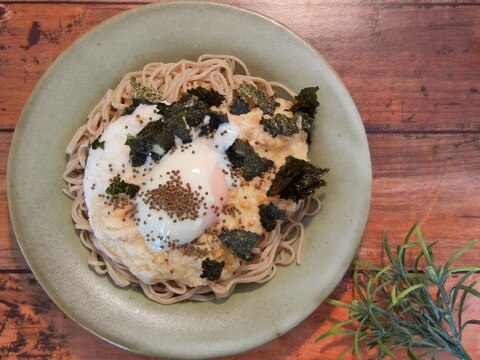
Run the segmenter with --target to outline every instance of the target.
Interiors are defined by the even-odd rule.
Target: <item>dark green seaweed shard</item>
[[[98,137],[97,139],[93,141],[90,145],[90,147],[94,150],[98,149],[96,148],[104,149],[105,141],[100,142]]]
[[[330,170],[325,168],[318,168],[306,161],[289,156],[286,159],[286,163],[280,168],[275,177],[270,188],[267,193],[267,196],[273,196],[278,195],[283,199],[291,199],[297,202],[310,196],[320,187],[326,185],[326,181],[321,178]]]
[[[234,99],[231,106],[231,110],[230,110],[232,114],[237,115],[245,114],[249,112],[249,108],[247,102],[245,102],[238,94],[236,90],[234,93]]]
[[[152,87],[144,85],[138,82],[134,78],[130,78],[130,83],[132,90],[132,104],[124,109],[123,115],[128,115],[133,113],[137,107],[141,104],[146,104],[150,105],[159,103],[161,100],[161,93],[157,91]]]
[[[189,126],[194,127],[199,126],[203,121],[205,117],[210,110],[208,105],[205,101],[200,101],[196,96],[189,94],[185,94],[180,101],[167,105],[161,103],[157,105],[157,112],[162,115],[167,119],[173,117],[184,120]]]
[[[234,253],[238,257],[245,260],[250,260],[252,257],[252,251],[255,246],[260,240],[260,235],[256,233],[248,231],[242,230],[233,230],[231,231],[225,231],[219,235],[219,237],[228,249]]]
[[[208,89],[201,87],[196,87],[196,88],[188,90],[186,94],[191,94],[196,96],[199,99],[204,102],[208,104],[209,107],[214,106],[220,106],[225,99],[225,96],[216,91],[212,89]]]
[[[152,151],[154,144],[159,146],[167,153],[175,144],[175,135],[184,142],[191,142],[191,137],[182,116],[174,116],[163,120],[159,120],[148,123],[135,137],[129,136],[125,144],[130,146],[130,159],[133,167],[137,167],[143,165],[149,155],[152,155]],[[156,155],[157,159],[161,158],[157,155]]]
[[[274,164],[270,159],[260,157],[254,150],[252,146],[246,141],[237,139],[226,151],[229,160],[234,168],[240,168],[243,177],[248,181],[270,169]]]
[[[295,98],[296,102],[295,103],[290,110],[294,113],[301,112],[307,114],[309,117],[314,118],[316,110],[319,104],[316,93],[319,89],[319,87],[308,87],[301,90],[299,94]]]
[[[271,118],[262,118],[260,123],[263,127],[263,129],[274,137],[279,136],[277,135],[290,136],[299,133],[302,128],[302,117],[297,117],[292,119],[282,114],[277,113]]]
[[[132,98],[135,99],[142,100],[146,103],[153,104],[161,102],[161,93],[154,89],[153,87],[141,84],[142,83],[138,82],[133,78],[131,78],[130,83],[132,90]]]
[[[137,99],[132,99],[132,104],[125,108],[122,115],[129,115],[133,113],[138,106],[142,103],[141,100]]]
[[[116,196],[122,193],[127,195],[131,198],[135,197],[136,194],[139,190],[140,189],[138,185],[128,183],[121,179],[120,175],[116,175],[111,181],[111,182],[108,188],[107,186],[106,192],[107,194],[112,196]]]
[[[150,153],[153,147],[153,143],[139,137],[132,136],[128,136],[125,145],[128,145],[130,147],[130,151],[129,155],[131,163],[133,167],[137,167],[143,165],[147,159],[147,157]]]
[[[202,261],[202,267],[203,273],[199,276],[202,278],[206,278],[209,280],[213,281],[217,280],[220,276],[223,269],[225,263],[224,261],[220,262],[215,260],[211,260],[207,257],[206,259]]]
[[[187,143],[192,141],[187,125],[183,117],[172,117],[164,120],[164,127],[158,135],[159,137],[157,141],[160,147],[167,151],[174,145],[175,141],[175,136],[182,140],[183,143]]]
[[[130,159],[132,166],[137,167],[143,165],[151,153],[153,146],[157,144],[158,136],[161,132],[164,126],[161,120],[148,123],[136,136],[128,136],[125,144],[130,147]],[[174,143],[174,139],[172,139],[171,143]]]
[[[215,132],[222,123],[227,123],[228,121],[228,117],[226,114],[219,112],[211,110],[208,113],[208,123],[205,123],[200,126],[200,136],[204,136],[212,133]]]
[[[286,220],[287,216],[286,211],[280,209],[272,203],[268,205],[263,204],[259,205],[259,210],[260,220],[262,225],[265,230],[269,232],[275,229],[277,220]]]
[[[263,112],[269,115],[273,116],[277,105],[275,101],[275,96],[269,96],[264,90],[258,89],[253,85],[244,83],[237,89],[237,93],[243,101],[248,102],[250,101],[257,105]]]

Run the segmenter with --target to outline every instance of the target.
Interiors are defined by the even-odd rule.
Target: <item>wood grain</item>
[[[257,11],[272,17],[292,28],[317,48],[337,71],[354,98],[368,131],[480,131],[480,35],[480,11],[472,11],[472,5],[417,7],[407,3],[381,4],[359,2],[346,2],[337,4],[318,2],[301,2],[296,8],[296,16],[291,16],[291,5],[278,0],[273,2],[228,1],[228,3]],[[13,129],[23,106],[37,81],[56,57],[79,36],[98,23],[136,5],[130,2],[124,4],[113,3],[83,4],[5,4],[0,19],[0,76],[4,81],[0,90],[0,129]]]
[[[371,152],[373,172],[373,184],[371,210],[363,241],[358,255],[360,259],[385,263],[381,247],[382,233],[386,230],[391,234],[392,245],[400,243],[414,222],[419,222],[426,239],[430,242],[441,240],[436,248],[437,260],[445,261],[451,256],[453,251],[471,240],[478,238],[480,233],[480,134],[368,134]],[[480,244],[462,258],[462,264],[479,264]]]
[[[130,353],[114,346],[92,335],[69,319],[52,303],[31,274],[0,274],[0,357],[6,359],[22,358],[47,359],[89,359],[100,358],[123,359],[148,359],[146,357]],[[323,360],[336,359],[341,352],[351,346],[351,337],[332,338],[318,343],[313,342],[334,324],[347,318],[347,312],[343,309],[323,304],[303,322],[294,329],[277,339],[261,347],[240,355],[223,358],[224,360],[271,359],[313,359]],[[341,282],[332,295],[336,299],[347,302],[351,302],[354,292],[350,276]],[[480,354],[480,345],[476,340],[476,333],[473,327],[466,331],[464,341],[470,354]],[[466,320],[480,317],[480,308],[471,301],[466,301]],[[480,273],[473,280],[480,280]],[[354,358],[347,355],[346,359]]]
[[[31,274],[0,274],[0,357],[5,359],[20,358],[38,358],[89,359],[103,357],[103,354],[108,354],[108,358],[117,359],[147,359],[146,357],[134,355],[110,344],[92,335],[69,319],[52,303]],[[294,359],[299,357],[311,359],[335,359],[340,349],[350,343],[350,339],[333,339],[317,345],[313,343],[316,338],[341,318],[346,316],[346,312],[342,309],[337,309],[329,305],[322,305],[307,319],[290,332],[262,347],[238,356],[227,358],[238,360],[256,358],[271,358],[273,353],[285,359]],[[350,279],[344,279],[332,295],[344,301],[351,301],[353,292]]]
[[[6,179],[8,153],[12,137],[12,133],[0,133],[0,270],[15,269],[28,269],[28,266],[22,254],[16,241],[10,221],[7,202]]]

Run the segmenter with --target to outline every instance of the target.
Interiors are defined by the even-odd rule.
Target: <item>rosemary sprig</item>
[[[402,246],[398,246],[396,256],[392,251],[385,232],[383,239],[383,248],[389,260],[389,265],[383,268],[365,261],[356,261],[353,280],[359,299],[353,300],[351,304],[328,298],[327,303],[343,307],[349,310],[348,319],[333,326],[325,333],[316,339],[316,342],[331,336],[346,334],[354,336],[354,345],[341,355],[339,359],[352,352],[361,360],[360,348],[377,348],[380,360],[386,357],[396,359],[397,350],[404,349],[411,360],[427,357],[434,359],[442,352],[448,352],[463,360],[472,360],[461,344],[463,332],[468,325],[480,325],[480,320],[463,321],[462,317],[465,301],[470,294],[480,299],[480,292],[474,289],[477,281],[469,281],[472,275],[480,270],[479,266],[464,266],[452,267],[453,263],[465,252],[476,244],[477,240],[472,241],[457,251],[443,267],[436,264],[432,250],[437,242],[427,245],[416,223],[408,233]],[[415,259],[413,271],[409,271],[405,264],[406,254],[415,248],[421,248],[420,252]],[[464,273],[455,285],[448,290],[445,286],[449,277],[456,273]],[[414,232],[418,241],[411,241]],[[427,265],[425,269],[420,269],[421,264]]]

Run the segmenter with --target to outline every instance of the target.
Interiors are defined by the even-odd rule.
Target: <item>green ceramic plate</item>
[[[291,329],[313,312],[338,284],[353,258],[362,236],[368,215],[371,192],[371,166],[367,141],[362,121],[352,100],[340,79],[316,50],[287,28],[263,16],[233,7],[197,2],[159,4],[138,8],[110,19],[80,38],[55,61],[35,88],[19,120],[11,148],[8,167],[8,193],[11,217],[17,240],[34,274],[53,301],[72,319],[96,335],[121,347],[145,354],[185,358],[202,358],[238,353],[266,343]],[[263,285],[242,286],[229,298],[223,302],[187,303],[164,306],[152,302],[136,289],[119,289],[106,277],[99,276],[87,266],[88,252],[81,244],[70,217],[71,201],[61,193],[65,185],[62,178],[66,158],[64,154],[65,147],[90,110],[108,89],[114,87],[124,74],[153,61],[176,61],[183,58],[194,59],[202,53],[230,54],[238,56],[246,62],[253,74],[285,83],[297,91],[306,86],[319,85],[320,104],[310,156],[314,163],[332,169],[328,175],[328,187],[322,190],[323,206],[321,213],[307,223],[306,240],[302,265],[280,269],[272,281]]]

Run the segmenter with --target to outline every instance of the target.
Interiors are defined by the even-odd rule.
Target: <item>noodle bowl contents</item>
[[[142,71],[127,74],[114,91],[110,90],[88,116],[88,121],[77,132],[67,147],[69,158],[64,176],[68,186],[67,194],[74,200],[72,215],[83,243],[92,252],[88,262],[99,273],[108,273],[119,287],[137,283],[149,298],[160,303],[168,304],[188,299],[202,301],[229,296],[239,283],[268,282],[275,274],[277,265],[299,264],[303,240],[302,217],[319,212],[320,203],[314,192],[325,183],[323,176],[329,170],[315,167],[307,158],[310,133],[318,104],[315,87],[304,88],[298,95],[283,85],[252,76],[241,60],[230,56],[203,55],[196,61],[181,60],[177,63],[154,63],[146,65]],[[281,88],[292,100],[283,99],[276,95],[274,88]],[[243,74],[234,72],[239,65]]]

